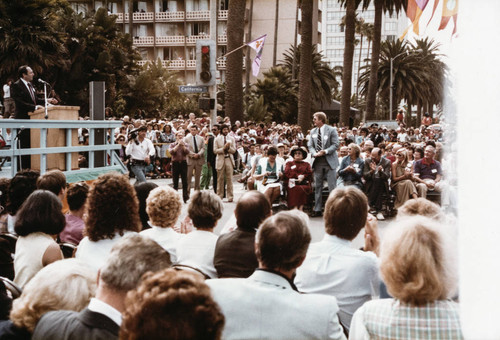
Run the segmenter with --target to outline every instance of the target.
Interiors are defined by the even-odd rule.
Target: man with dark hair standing
[[[217,193],[222,200],[224,196],[224,187],[227,182],[227,194],[228,202],[233,202],[233,186],[232,182],[233,172],[235,164],[233,156],[236,151],[235,141],[232,137],[228,136],[229,128],[227,125],[221,125],[221,133],[215,140],[213,150],[216,155],[217,184]]]
[[[15,103],[15,119],[30,119],[28,113],[34,111],[38,108],[41,108],[45,101],[37,98],[35,89],[32,84],[34,73],[32,69],[27,65],[23,65],[18,70],[19,79],[11,86],[11,95]],[[31,148],[30,133],[29,129],[20,132],[19,140],[21,149],[27,149]],[[25,155],[21,157],[21,168],[26,169],[31,167],[31,155]],[[57,100],[53,98],[47,100],[51,104],[57,104]]]
[[[368,206],[365,194],[354,186],[348,186],[336,189],[330,194],[326,203],[324,218],[326,234],[321,241],[310,246],[305,260],[298,270],[294,281],[301,292],[327,295],[336,297],[340,308],[339,316],[343,326],[349,329],[353,313],[366,302],[379,295],[380,280],[378,274],[378,260],[375,254],[378,250],[378,237],[376,219],[368,213]],[[356,237],[363,227],[365,227],[365,244],[364,251],[353,248],[350,243]]]
[[[314,172],[315,192],[315,205],[311,217],[317,217],[322,215],[322,197],[323,181],[327,179],[329,192],[336,188],[336,170],[339,164],[338,160],[337,151],[339,144],[337,129],[326,124],[326,114],[322,112],[316,112],[313,116],[313,121],[316,127],[311,130],[310,137],[308,141],[308,146],[309,152],[313,158],[312,168]]]
[[[187,135],[184,140],[189,150],[189,154],[187,156],[187,164],[188,192],[190,191],[193,174],[194,170],[195,181],[194,190],[200,190],[200,181],[201,177],[202,167],[205,162],[204,156],[205,148],[204,138],[198,135],[198,126],[195,124],[191,124],[190,128],[190,134]]]
[[[147,128],[145,125],[141,125],[137,130],[137,137],[130,139],[129,143],[126,148],[126,155],[131,157],[130,161],[131,169],[134,174],[136,178],[137,183],[144,182],[146,181],[145,172],[146,174],[146,166],[151,163],[151,158],[155,155],[156,151],[150,139],[146,138]]]
[[[258,191],[249,191],[242,195],[237,203],[235,211],[237,229],[228,233],[220,235],[216,243],[214,259],[214,264],[219,278],[235,277],[246,278],[250,276],[258,266],[258,262],[255,253],[255,234],[261,222],[271,215],[271,205],[265,195]]]
[[[214,152],[214,143],[215,139],[219,134],[219,125],[215,124],[212,127],[212,135],[209,136],[207,147],[207,166],[212,169],[213,185],[213,189],[216,194],[217,192],[217,173],[215,165],[216,163],[216,155]]]
[[[336,297],[311,294],[300,294],[291,280],[295,272],[304,260],[311,238],[308,226],[308,218],[304,213],[296,210],[277,213],[264,221],[257,232],[255,247],[259,268],[248,278],[230,278],[205,281],[210,287],[215,301],[219,304],[227,319],[222,338],[237,339],[346,339],[337,316],[338,308]]]

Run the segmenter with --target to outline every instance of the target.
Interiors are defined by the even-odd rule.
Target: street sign
[[[208,91],[208,87],[206,86],[195,86],[181,85],[183,86],[179,86],[179,93],[207,93]]]

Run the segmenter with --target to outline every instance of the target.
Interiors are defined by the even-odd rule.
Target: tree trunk
[[[419,129],[420,128],[422,117],[422,102],[419,100],[417,104],[417,115],[416,119],[417,119],[416,125]]]
[[[298,123],[305,133],[311,126],[311,106],[312,98],[311,94],[312,78],[312,23],[313,5],[312,1],[303,1],[301,8],[302,12],[301,29],[301,49],[300,53],[299,82],[298,116]]]
[[[406,127],[410,127],[411,123],[411,119],[412,115],[411,116],[412,110],[412,104],[410,100],[408,99],[406,99],[408,109],[405,116],[405,121]]]
[[[134,11],[133,10],[134,2],[133,0],[129,0],[129,33],[133,40],[135,36],[133,30],[133,15]]]
[[[342,87],[341,94],[340,117],[340,126],[349,126],[351,89],[354,49],[355,27],[355,20],[356,0],[348,0],[346,5],[345,26],[345,43],[343,64]]]
[[[274,0],[276,1],[275,12],[275,20],[274,35],[273,54],[273,67],[277,66],[276,65],[277,53],[278,35],[279,21],[279,0]]]
[[[243,71],[242,67],[243,51],[241,49],[227,56],[226,89],[225,93],[226,105],[226,116],[229,116],[232,122],[238,120],[243,121],[243,98],[242,75]],[[229,1],[227,28],[227,44],[228,52],[235,50],[243,44],[244,28],[243,24],[245,12],[245,0],[233,0]]]
[[[300,0],[297,0],[296,7],[295,19],[294,38],[294,45],[293,51],[297,51],[297,45],[298,27],[298,21],[299,23],[298,16],[300,4]],[[296,67],[297,62],[296,53],[293,53],[292,72],[292,80],[295,81],[296,77]]]
[[[360,72],[362,55],[363,39],[363,34],[361,34],[360,39],[360,50],[358,60],[358,64],[356,82],[356,108],[360,109],[359,108],[358,106],[359,100],[359,87],[358,87]]]
[[[383,7],[383,0],[375,0],[375,8],[374,31],[372,50],[370,70],[370,74],[366,106],[367,115],[368,119],[373,119],[375,116],[376,97],[378,88],[378,70],[380,50],[381,40],[382,13]]]

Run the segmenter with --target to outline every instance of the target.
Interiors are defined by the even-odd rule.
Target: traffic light
[[[209,82],[211,79],[212,75],[210,71],[210,46],[206,45],[202,45],[201,48],[201,65],[200,80],[204,82],[205,83]]]
[[[216,53],[216,46],[214,41],[210,40],[198,40],[196,46],[197,65],[196,66],[196,84],[201,85],[210,86],[215,85],[216,75],[216,65],[215,61]]]

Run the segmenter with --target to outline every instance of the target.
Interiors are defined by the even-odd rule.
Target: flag
[[[267,34],[266,34],[246,44],[250,47],[256,51],[256,55],[252,63],[252,73],[256,78],[260,70],[261,60],[261,59],[264,43],[267,36]]]
[[[439,27],[438,30],[443,30],[447,25],[451,17],[453,17],[454,24],[454,28],[452,34],[453,36],[456,32],[457,28],[458,5],[458,0],[443,0],[443,8],[441,22]]]
[[[419,32],[419,21],[422,14],[429,1],[430,0],[409,0],[408,2],[407,13],[408,18],[412,21],[413,26],[413,30],[418,36]]]

